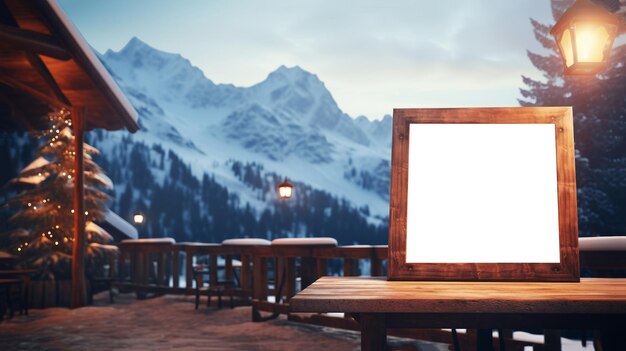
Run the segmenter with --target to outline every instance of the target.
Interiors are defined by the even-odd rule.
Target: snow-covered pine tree
[[[546,50],[544,54],[527,52],[531,61],[543,74],[544,80],[537,80],[524,76],[523,81],[526,87],[521,89],[523,99],[518,100],[522,106],[573,106],[575,139],[579,218],[579,231],[581,235],[617,235],[626,233],[626,70],[626,45],[617,40],[611,55],[608,67],[596,76],[564,76],[562,63],[554,39],[549,33],[553,24],[547,25],[531,20],[536,38]],[[595,1],[611,11],[616,12],[626,20],[626,4],[611,0]],[[551,0],[552,11],[555,22],[575,0]]]
[[[68,278],[71,274],[71,266],[73,231],[73,194],[75,170],[73,169],[75,154],[73,144],[74,137],[72,133],[70,112],[64,109],[48,114],[49,129],[36,133],[35,137],[43,141],[34,162],[23,170],[19,174],[11,183],[20,184],[28,183],[28,187],[8,200],[7,205],[16,211],[9,220],[18,229],[8,233],[11,244],[11,251],[15,253],[21,266],[39,269],[41,278],[60,279]],[[99,150],[84,144],[84,194],[86,217],[86,275],[93,274],[102,258],[111,250],[116,248],[106,244],[112,241],[112,236],[93,222],[104,218],[109,197],[102,189],[113,188],[110,180],[92,159],[91,155],[97,154]]]

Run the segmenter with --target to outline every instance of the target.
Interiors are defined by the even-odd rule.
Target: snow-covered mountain
[[[109,50],[100,58],[139,112],[141,130],[131,138],[149,145],[158,144],[166,150],[170,150],[191,166],[192,172],[199,177],[206,172],[215,176],[216,181],[231,189],[237,189],[242,202],[247,202],[260,213],[268,205],[232,174],[232,161],[261,163],[265,170],[327,192],[338,198],[345,198],[357,208],[368,207],[368,221],[379,222],[388,215],[389,174],[391,134],[391,117],[387,116],[379,121],[371,121],[364,117],[355,119],[342,112],[322,81],[315,75],[299,67],[281,67],[270,73],[264,81],[250,87],[238,87],[228,84],[215,84],[187,59],[178,54],[166,53],[152,47],[134,37],[124,48],[117,52]],[[124,134],[110,133],[108,137],[114,142]],[[99,145],[105,154],[108,142]]]

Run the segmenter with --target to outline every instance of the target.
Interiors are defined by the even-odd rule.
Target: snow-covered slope
[[[386,217],[388,213],[388,197],[391,132],[391,119],[388,115],[380,121],[371,122],[363,116],[355,120],[341,111],[331,94],[317,76],[299,67],[280,67],[261,82],[251,87],[240,87],[214,83],[188,60],[178,54],[166,53],[151,47],[134,37],[119,53],[109,50],[101,58],[139,113],[141,129],[133,138],[151,144],[158,144],[177,153],[184,161],[189,163],[198,176],[205,172],[215,174],[216,180],[232,189],[238,189],[241,198],[260,211],[265,205],[234,177],[228,161],[255,162],[270,171],[346,199],[358,207],[368,206],[373,219]]]

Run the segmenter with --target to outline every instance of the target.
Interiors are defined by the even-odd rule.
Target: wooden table
[[[341,312],[358,314],[361,327],[362,350],[385,350],[387,328],[433,328],[520,329],[526,328],[543,329],[577,329],[600,330],[605,350],[626,350],[626,279],[604,279],[596,278],[582,279],[580,283],[500,282],[434,282],[388,281],[383,277],[323,277],[291,299],[290,306],[292,312]],[[480,350],[491,349],[490,345],[479,345]]]

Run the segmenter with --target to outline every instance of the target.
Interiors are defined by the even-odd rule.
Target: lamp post
[[[140,211],[137,211],[133,214],[132,219],[134,224],[137,229],[139,239],[141,236],[141,230],[144,225],[146,218],[144,214]]]
[[[294,185],[289,182],[286,180],[279,184],[277,189],[279,197],[283,199],[288,199],[292,197]]]
[[[590,75],[595,74],[602,70],[607,64],[614,40],[618,32],[620,18],[588,0],[577,0],[561,17],[550,32],[555,38],[558,47],[563,60],[565,75]]]
[[[145,220],[144,214],[138,211],[133,216],[133,222],[137,225],[139,226],[143,224]]]

